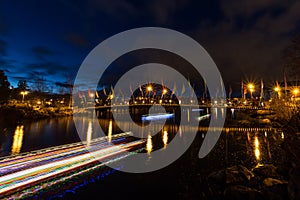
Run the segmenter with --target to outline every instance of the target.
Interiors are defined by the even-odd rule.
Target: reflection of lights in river
[[[12,148],[12,152],[10,153],[15,154],[21,153],[20,152],[22,145],[24,131],[24,127],[23,125],[21,126],[17,126],[14,134]]]
[[[251,140],[249,132],[247,132],[247,139],[250,144]]]
[[[255,156],[257,160],[260,160],[260,154],[259,143],[258,138],[256,135],[254,139],[255,151],[254,149]]]
[[[179,136],[182,137],[182,129],[183,128],[179,127]]]
[[[218,116],[218,110],[219,109],[215,108],[215,117],[217,120]]]
[[[111,142],[112,136],[112,118],[109,122],[108,133],[108,142]]]
[[[163,131],[163,137],[162,137],[164,145],[164,148],[166,148],[168,140],[168,132],[167,131]]]
[[[281,138],[284,139],[284,133],[282,131],[281,136]]]
[[[90,120],[88,123],[87,135],[86,138],[86,145],[89,146],[91,141],[92,135],[92,123]]]
[[[153,146],[152,143],[152,139],[151,135],[148,135],[146,146],[146,150],[148,154],[150,154],[152,150]]]
[[[223,118],[224,116],[224,108],[221,108],[221,114]]]
[[[235,112],[234,108],[231,108],[231,118],[234,118],[234,110]]]

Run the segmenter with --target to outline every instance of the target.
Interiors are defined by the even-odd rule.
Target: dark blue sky
[[[80,64],[90,51],[103,40],[115,34],[128,29],[147,26],[156,26],[170,28],[185,33],[199,42],[209,53],[221,71],[225,84],[231,84],[234,89],[239,89],[241,79],[258,80],[262,78],[266,81],[282,80],[282,52],[290,43],[291,37],[300,32],[300,1],[273,1],[269,0],[235,1],[231,0],[221,1],[189,1],[183,0],[175,1],[169,0],[163,1],[159,0],[147,1],[136,0],[132,1],[118,0],[97,0],[77,1],[66,0],[34,1],[30,0],[24,1],[8,0],[1,1],[0,12],[0,69],[5,69],[10,81],[14,87],[19,79],[25,79],[32,83],[37,79],[44,78],[49,84],[55,85],[55,82],[63,83],[75,76]]]

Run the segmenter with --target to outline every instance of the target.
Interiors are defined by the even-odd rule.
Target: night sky
[[[290,45],[293,36],[300,33],[300,1],[275,1],[267,0],[235,1],[231,0],[221,1],[194,1],[180,0],[176,1],[168,0],[163,1],[159,0],[147,1],[104,0],[70,1],[66,0],[34,1],[30,0],[24,1],[9,0],[0,2],[0,69],[4,69],[12,85],[16,87],[18,80],[26,79],[31,85],[36,79],[44,78],[50,86],[62,84],[75,77],[77,71],[82,61],[94,47],[107,38],[122,31],[134,28],[149,26],[155,26],[173,29],[188,35],[200,43],[209,53],[217,65],[222,75],[226,85],[232,85],[233,89],[239,91],[241,80],[251,80],[259,82],[262,78],[267,84],[276,80],[283,81],[283,62],[282,58],[284,49]]]

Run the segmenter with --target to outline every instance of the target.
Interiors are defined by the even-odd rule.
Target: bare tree
[[[33,86],[33,90],[38,91],[36,92],[43,93],[48,92],[49,89],[46,83],[46,80],[42,77],[38,78],[37,78],[34,83]]]

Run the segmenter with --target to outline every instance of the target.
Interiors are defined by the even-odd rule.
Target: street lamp
[[[295,96],[296,97],[299,93],[300,92],[298,88],[295,88],[293,91],[293,93]]]
[[[24,101],[25,94],[26,95],[29,93],[26,91],[21,91],[21,93],[20,93],[22,96],[22,104]]]
[[[147,89],[146,87],[148,94],[148,98],[150,98],[150,94],[153,89],[153,88],[150,84],[148,87],[147,85]]]
[[[94,98],[94,93],[91,93],[89,94],[90,98]]]
[[[278,93],[278,97],[280,98],[280,94],[281,88],[278,86],[277,85],[274,89],[274,91]]]
[[[147,91],[150,92],[153,90],[152,86],[150,85],[148,86],[147,87]]]
[[[253,97],[252,93],[256,90],[254,90],[255,87],[253,83],[249,83],[248,86],[249,92],[250,90],[251,100]]]
[[[168,91],[168,90],[164,88],[163,91],[164,96]]]

